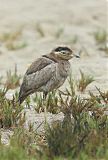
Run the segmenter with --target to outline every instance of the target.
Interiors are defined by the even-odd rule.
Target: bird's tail
[[[30,91],[24,92],[20,91],[19,93],[18,102],[20,104],[33,92]]]

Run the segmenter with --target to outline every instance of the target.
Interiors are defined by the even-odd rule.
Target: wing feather
[[[20,103],[29,95],[35,92],[41,87],[47,83],[54,75],[56,71],[56,66],[54,62],[53,64],[53,61],[49,59],[45,58],[42,57],[42,58],[37,59],[36,61],[32,63],[32,64],[27,71],[24,77],[23,82],[20,89],[19,97]]]
[[[27,69],[26,73],[27,75],[31,74],[35,72],[35,73],[48,65],[54,62],[50,59],[44,57],[40,57],[42,58],[39,58],[31,64],[29,68]]]

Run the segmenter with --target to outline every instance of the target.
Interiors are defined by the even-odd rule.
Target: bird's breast
[[[57,66],[57,72],[58,76],[60,76],[66,78],[67,78],[68,74],[69,76],[70,70],[70,62],[68,61],[62,61],[58,63]]]

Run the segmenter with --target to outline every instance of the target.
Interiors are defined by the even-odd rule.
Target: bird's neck
[[[61,63],[63,62],[66,63],[64,62],[68,63],[68,60],[61,59],[61,58],[52,52],[50,54],[44,55],[42,56],[48,58],[57,63]]]
[[[63,60],[57,57],[56,56],[55,54],[51,53],[50,54],[44,55],[42,56],[49,59],[55,62],[56,63],[57,63],[58,68],[57,66],[58,74],[59,72],[62,77],[67,77],[69,75],[70,69],[70,62],[67,60]]]
[[[70,71],[70,62],[69,61],[61,60],[60,62],[59,60],[58,66],[59,74],[60,72],[61,76],[66,77],[69,75]]]
[[[57,63],[58,63],[58,61],[57,57],[54,56],[56,55],[50,54],[46,54],[48,55],[43,55],[43,57],[47,58]]]

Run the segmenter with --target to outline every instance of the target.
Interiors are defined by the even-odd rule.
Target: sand
[[[83,52],[81,56],[80,60],[75,59],[71,60],[72,66],[72,71],[76,79],[79,74],[80,69],[86,73],[90,74],[90,75],[94,76],[95,81],[92,86],[93,87],[96,85],[103,89],[108,89],[108,58],[103,51],[99,51],[93,36],[93,33],[99,28],[106,29],[107,27],[106,20],[107,22],[107,1],[103,0],[75,0],[77,1],[71,0],[42,0],[38,1],[34,0],[3,0],[5,1],[0,0],[0,35],[7,32],[11,32],[12,33],[20,28],[23,28],[22,34],[21,41],[28,45],[24,48],[16,50],[9,50],[5,47],[4,43],[0,42],[0,76],[6,76],[6,71],[10,69],[13,70],[16,63],[18,68],[18,72],[23,76],[27,68],[30,64],[34,60],[41,55],[49,52],[57,46],[62,45],[67,45],[74,49],[76,53],[81,49],[83,49]],[[44,33],[44,36],[41,36],[38,32],[36,28],[37,25],[40,25]],[[73,44],[73,40],[76,36],[78,40],[76,44]],[[60,36],[56,37],[60,31],[62,32]]]

